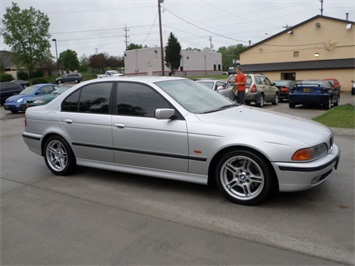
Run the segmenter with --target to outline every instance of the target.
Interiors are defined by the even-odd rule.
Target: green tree
[[[104,72],[106,67],[107,67],[106,60],[107,62],[108,55],[105,53],[98,53],[100,54],[95,54],[90,56],[89,59],[89,64],[92,68],[94,72],[98,73],[102,73]]]
[[[72,50],[68,49],[67,50],[60,53],[59,59],[59,63],[67,70],[74,71],[74,70],[78,70],[80,64],[79,63],[78,57],[76,52]]]
[[[21,10],[16,3],[12,3],[12,7],[7,8],[2,20],[5,30],[3,34],[4,42],[11,47],[13,61],[17,66],[21,66],[28,69],[30,75],[31,77],[36,66],[46,59],[51,58],[49,50],[50,46],[49,37],[50,39],[49,28],[50,24],[49,19],[44,13],[31,7],[28,9]]]
[[[127,46],[126,50],[130,50],[141,49],[143,48],[143,46],[138,44],[132,43],[131,43]]]
[[[166,66],[170,68],[173,71],[179,68],[181,60],[181,46],[177,39],[173,33],[170,33],[167,46],[165,48],[165,58]]]
[[[240,58],[240,52],[247,47],[242,44],[239,44],[230,46],[226,47],[221,47],[217,50],[222,54],[223,70],[228,70],[228,67],[233,66],[233,60],[239,60]]]

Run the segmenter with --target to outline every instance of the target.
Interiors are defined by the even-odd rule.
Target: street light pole
[[[160,4],[164,2],[164,0],[158,0],[158,5],[159,21],[160,37],[161,54],[161,62],[162,76],[164,76],[164,51],[163,44],[162,29],[162,25],[161,12],[161,8]]]
[[[58,55],[57,44],[57,40],[55,39],[53,39],[51,40],[55,42],[56,57],[57,71],[58,76],[60,71],[59,70]]]

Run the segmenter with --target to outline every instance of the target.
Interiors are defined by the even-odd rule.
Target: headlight
[[[35,99],[34,104],[44,104],[47,102],[44,100],[36,100]]]
[[[21,103],[23,100],[23,98],[20,98],[16,101],[19,103]]]
[[[314,160],[323,156],[327,154],[327,145],[324,143],[323,143],[316,146],[307,148],[301,149],[295,152],[293,156],[292,155],[292,160],[297,161],[307,161]]]

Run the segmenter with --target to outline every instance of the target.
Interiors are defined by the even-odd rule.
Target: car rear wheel
[[[257,103],[258,108],[259,107],[263,107],[264,105],[264,95],[262,94],[260,94],[259,99]]]
[[[67,175],[73,172],[76,166],[76,161],[72,151],[70,147],[66,141],[62,137],[58,136],[51,136],[46,142],[44,148],[44,158],[47,166],[51,172],[57,175]]]
[[[289,102],[289,108],[295,108],[295,104]]]
[[[328,101],[327,104],[324,104],[324,109],[328,110],[331,109],[332,105],[332,101],[331,97],[328,97]]]
[[[61,84],[63,82],[60,80],[58,80],[58,84]]]
[[[76,78],[75,83],[79,83],[79,79],[78,81]]]
[[[220,160],[216,168],[215,177],[216,175],[216,182],[219,189],[226,198],[232,202],[244,205],[252,205],[260,203],[268,197],[272,191],[273,185],[273,178],[269,167],[262,158],[253,152],[246,150],[242,150],[238,151],[232,151],[224,155]]]
[[[337,98],[336,103],[335,101],[334,106],[339,106],[340,96],[340,94]]]

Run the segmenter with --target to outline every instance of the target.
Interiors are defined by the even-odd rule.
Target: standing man
[[[238,66],[236,70],[237,75],[235,79],[235,82],[237,93],[236,99],[239,104],[245,104],[245,95],[246,81],[246,77],[242,70],[240,66]]]

